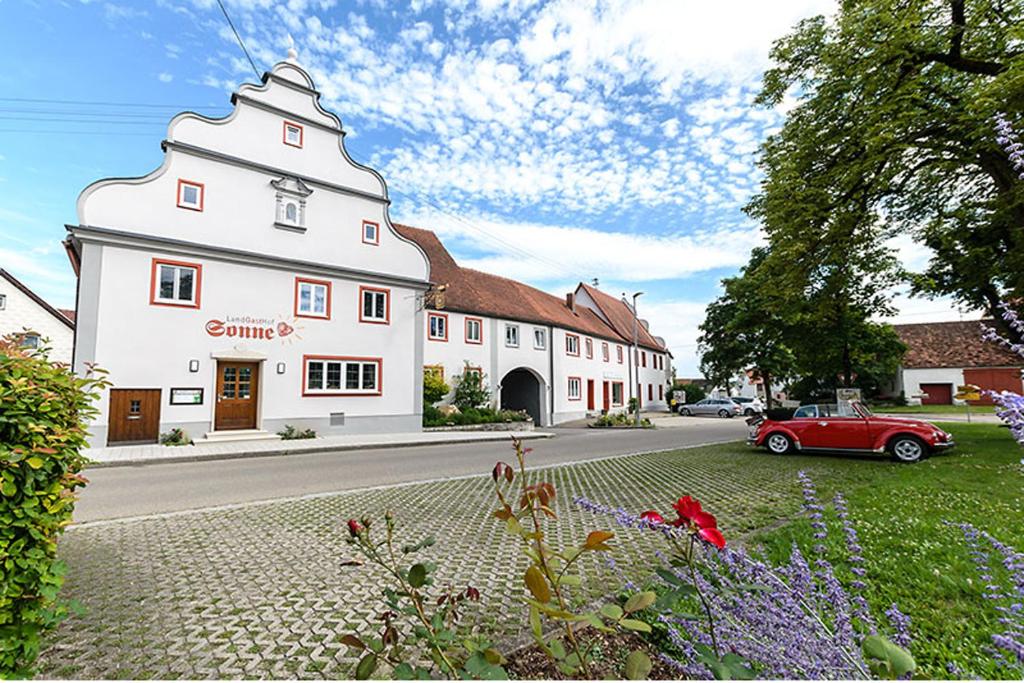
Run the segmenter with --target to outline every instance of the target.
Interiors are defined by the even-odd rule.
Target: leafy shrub
[[[439,426],[462,426],[467,425],[522,422],[531,420],[530,416],[523,411],[501,410],[495,410],[489,407],[477,408],[470,408],[447,415],[437,408],[430,406],[424,406],[423,424],[428,427]]]
[[[707,392],[701,385],[695,384],[687,384],[682,389],[685,395],[685,403],[695,403],[707,397]]]
[[[625,413],[610,413],[599,416],[591,425],[595,427],[630,427],[635,425],[634,415]],[[652,422],[647,418],[641,418],[640,425],[641,428],[649,428],[653,427]]]
[[[631,397],[628,401],[628,412],[632,414],[635,413],[638,407],[638,399],[635,397]]]
[[[278,433],[282,440],[311,439],[317,436],[316,431],[310,428],[304,429],[299,429],[291,425],[285,425],[284,429]]]
[[[467,364],[462,375],[456,375],[453,379],[455,387],[452,404],[464,412],[468,409],[481,408],[489,403],[491,399],[491,393],[486,387],[486,375],[473,369]]]
[[[86,378],[77,378],[68,367],[49,363],[45,350],[22,349],[16,336],[0,339],[0,536],[0,554],[5,560],[0,566],[0,678],[29,677],[38,653],[41,633],[52,628],[66,615],[66,608],[56,598],[63,581],[64,565],[56,557],[58,535],[72,519],[76,489],[88,483],[80,473],[88,462],[80,452],[87,444],[86,424],[97,412],[93,404],[99,390],[108,385],[98,370]]]
[[[423,391],[423,400],[425,406],[430,406],[444,399],[450,391],[450,387],[441,377],[438,373],[432,372],[425,372],[424,376]]]
[[[427,427],[432,426],[440,426],[444,424],[446,419],[443,413],[436,407],[432,405],[426,404],[423,407],[422,424]]]
[[[183,429],[179,428],[173,428],[167,432],[160,434],[159,441],[162,445],[173,446],[181,446],[193,444],[191,440]]]

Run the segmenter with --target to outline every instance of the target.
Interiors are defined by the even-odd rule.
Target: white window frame
[[[511,348],[517,348],[520,346],[519,331],[519,325],[507,324],[505,326],[505,346]]]
[[[304,130],[302,126],[289,121],[284,121],[283,143],[287,145],[299,148],[303,148],[304,138]],[[290,135],[293,129],[296,133],[297,137],[293,139]]]
[[[533,347],[537,350],[546,350],[547,346],[547,330],[543,328],[534,328],[534,340]]]
[[[371,221],[363,221],[362,226],[362,234],[361,238],[363,243],[375,246],[379,245],[380,241],[380,227],[378,223]],[[368,237],[368,228],[372,230],[372,238]]]
[[[478,318],[471,318],[467,317],[465,320],[465,342],[475,344],[482,344],[482,320]],[[471,331],[475,326],[476,334],[475,336],[471,335]]]
[[[303,388],[303,395],[382,395],[381,359],[316,357],[310,356],[305,359],[304,367]],[[328,386],[328,376],[332,365],[338,372],[337,386]],[[320,368],[319,386],[311,386],[311,372],[316,365]],[[349,386],[348,380],[349,366],[356,366],[356,387]],[[368,387],[366,367],[373,367],[372,386]]]
[[[428,316],[428,339],[435,341],[448,341],[449,337],[448,320],[448,316],[431,312]],[[440,325],[439,330],[443,328],[444,334],[442,335],[435,335],[433,321],[436,320],[440,320]]]
[[[196,306],[199,293],[199,267],[189,266],[156,261],[156,280],[153,295],[154,302],[164,304],[184,306]],[[171,298],[164,298],[161,292],[162,272],[163,268],[170,268],[174,270],[173,286],[173,294]],[[193,272],[191,299],[184,299],[177,296],[180,292],[181,271],[188,270]]]
[[[359,317],[361,322],[384,323],[389,323],[390,300],[390,291],[381,289],[362,288],[360,298],[360,312]],[[383,299],[384,307],[383,306],[384,313],[382,317],[377,315],[377,308],[378,299]],[[366,315],[366,307],[367,295],[372,296],[371,309],[371,315]]]
[[[593,338],[586,338],[584,341],[585,354],[587,359],[592,359],[594,354],[593,351]]]
[[[299,280],[298,285],[298,298],[296,308],[298,314],[305,316],[314,317],[329,318],[330,286],[325,284],[303,280]],[[323,311],[315,310],[316,300],[316,291],[319,289],[323,291]],[[309,289],[309,297],[310,309],[303,310],[303,301],[302,294],[304,289]]]
[[[568,377],[567,390],[568,399],[573,401],[582,400],[582,379],[579,377],[572,376]]]
[[[5,310],[6,308],[6,304],[7,298],[5,294],[0,294],[0,310]]]
[[[572,356],[576,357],[580,356],[580,339],[579,335],[571,334],[566,334],[566,354]]]
[[[22,334],[19,343],[20,348],[33,349],[39,349],[42,341],[41,337],[38,333],[32,332]]]
[[[178,188],[177,207],[198,211],[202,211],[204,206],[204,193],[205,189],[203,184],[182,179],[179,179]],[[186,188],[192,188],[196,190],[196,202],[188,202],[185,197],[185,192]]]
[[[602,358],[603,362],[610,362],[610,348],[608,342],[602,342]]]

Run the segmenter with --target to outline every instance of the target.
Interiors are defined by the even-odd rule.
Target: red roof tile
[[[435,287],[444,286],[443,294],[434,294],[437,308],[512,320],[556,326],[619,343],[631,343],[632,333],[626,338],[588,307],[579,304],[574,312],[568,307],[565,300],[520,282],[480,271],[458,266],[434,232],[401,224],[393,224],[401,235],[415,242],[424,250],[430,262],[430,278]],[[641,327],[641,345],[664,351]]]
[[[595,302],[601,311],[620,335],[631,342],[633,337],[634,315],[632,306],[621,299],[613,297],[589,285],[581,284],[580,286]],[[639,345],[664,351],[666,347],[650,333],[642,322],[637,326]]]
[[[991,325],[992,320],[984,321],[962,321],[897,325],[893,326],[903,343],[908,347],[903,362],[904,368],[1023,367],[1024,359],[994,343],[981,341],[981,324]]]

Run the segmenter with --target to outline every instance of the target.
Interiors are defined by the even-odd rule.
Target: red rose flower
[[[348,529],[351,536],[354,537],[358,536],[363,529],[362,525],[360,525],[358,521],[354,519],[349,519],[347,523]]]
[[[720,549],[725,547],[726,543],[724,537],[717,528],[710,527],[708,528],[703,528],[698,531],[698,535],[704,540],[710,543]]]
[[[664,518],[656,511],[652,510],[649,510],[641,513],[640,518],[642,520],[647,521],[653,524],[664,524],[665,522]]]
[[[673,506],[679,517],[671,523],[676,527],[686,527],[692,532],[696,532],[699,537],[719,548],[723,548],[726,544],[724,537],[717,528],[717,519],[708,512],[703,511],[699,501],[689,496],[683,496]]]
[[[673,507],[679,516],[686,524],[693,520],[694,516],[701,512],[701,505],[698,501],[691,498],[692,497],[688,495],[678,499]]]

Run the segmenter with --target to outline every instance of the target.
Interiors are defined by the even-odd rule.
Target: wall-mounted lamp
[[[277,374],[284,374],[286,369],[286,366],[284,362],[281,362],[277,363],[276,368]]]
[[[189,372],[195,373],[199,371],[200,364],[198,359],[193,359],[189,361]]]

